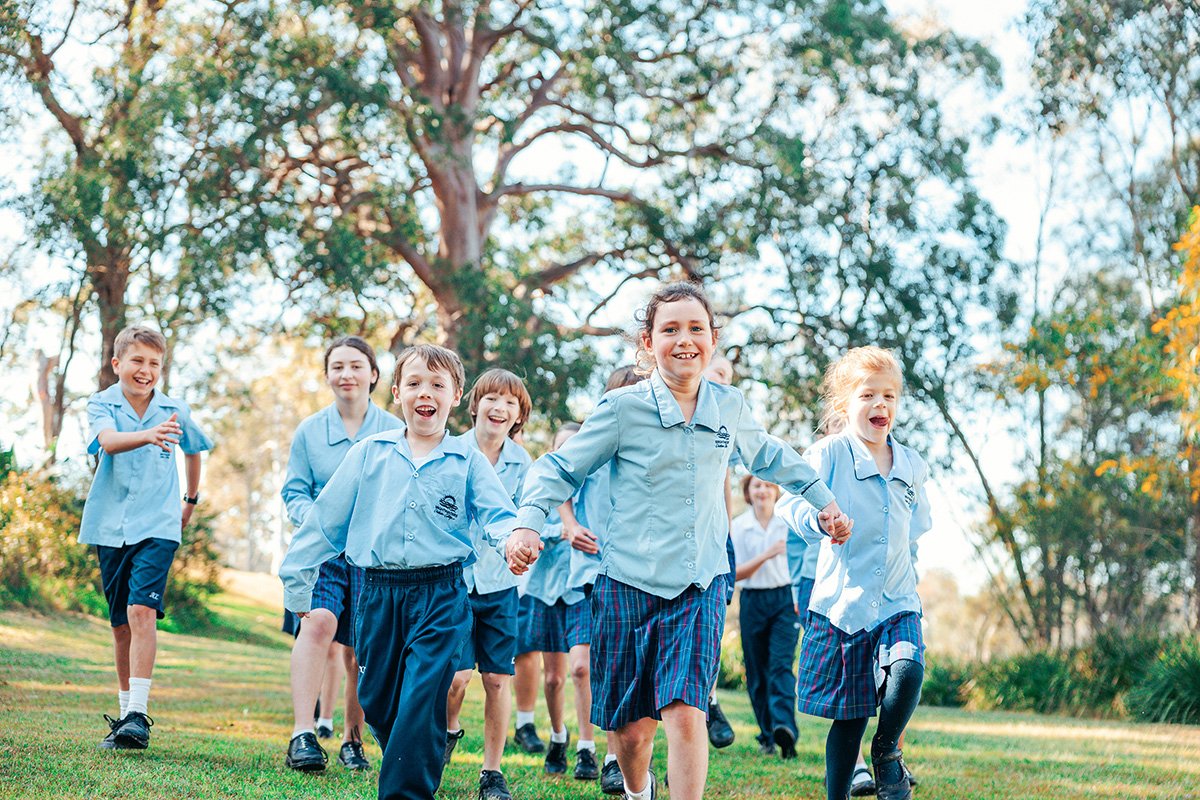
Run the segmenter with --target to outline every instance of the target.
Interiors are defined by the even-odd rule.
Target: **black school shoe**
[[[111,733],[114,745],[113,749],[145,749],[149,746],[150,732],[150,727],[154,724],[152,719],[140,712],[128,712],[125,717],[117,722]]]
[[[539,754],[545,752],[546,747],[543,741],[538,736],[534,723],[526,723],[516,729],[514,739],[518,745],[527,753],[532,754]]]
[[[317,725],[315,730],[318,739],[332,739],[334,734],[333,728],[323,725]]]
[[[596,780],[599,776],[599,771],[594,750],[588,749],[577,750],[576,757],[576,764],[574,770],[574,780]]]
[[[875,781],[870,771],[865,767],[857,766],[852,775],[850,797],[863,797],[874,796],[876,792]]]
[[[342,744],[338,756],[338,760],[346,769],[354,771],[369,770],[371,765],[365,754],[362,741],[347,741]]]
[[[320,745],[314,733],[310,732],[304,732],[293,737],[289,743],[285,764],[289,768],[303,772],[319,772],[324,770],[328,759],[327,753]]]
[[[444,760],[443,767],[449,765],[453,751],[454,751],[458,742],[462,739],[465,734],[465,730],[461,729],[455,733],[446,732],[446,741],[444,753]]]
[[[714,701],[709,704],[707,723],[708,738],[714,748],[724,748],[730,746],[735,741],[735,734],[728,720],[721,709],[719,703]]]
[[[570,737],[568,733],[567,741],[559,743],[552,740],[549,745],[545,759],[544,765],[545,773],[549,775],[561,775],[566,773],[567,769],[567,750]]]
[[[607,795],[624,795],[624,789],[623,777],[618,763],[615,759],[604,765],[601,771],[600,783],[602,792]]]
[[[772,735],[775,744],[779,746],[781,758],[785,760],[796,758],[797,754],[795,746],[796,738],[794,732],[785,726],[777,726],[773,731]]]
[[[503,775],[500,771],[482,770],[480,776],[478,800],[513,800]]]
[[[877,756],[873,751],[871,759],[876,785],[876,796],[881,800],[911,800],[912,794],[912,788],[910,784],[907,771],[904,766],[901,751],[898,749],[890,753]],[[897,760],[900,765],[900,779],[894,783],[883,783],[880,779],[880,767]]]
[[[115,732],[120,723],[120,720],[115,719],[106,714],[102,715],[106,723],[109,727],[109,732],[97,745],[98,749],[117,749],[115,738]]]

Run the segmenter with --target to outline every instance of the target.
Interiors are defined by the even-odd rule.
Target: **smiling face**
[[[420,438],[440,438],[444,433],[448,417],[452,409],[461,399],[462,391],[457,385],[453,375],[447,370],[434,367],[421,358],[410,358],[404,363],[392,390],[393,396],[400,407],[410,435]]]
[[[690,297],[660,304],[655,312],[652,329],[642,335],[642,345],[654,358],[657,369],[668,384],[692,384],[698,382],[712,357],[718,335],[710,323],[708,310],[697,300]]]
[[[112,366],[124,393],[130,400],[146,400],[151,396],[161,375],[164,353],[158,349],[134,340],[126,346],[121,356],[112,358]]]
[[[478,398],[475,418],[476,428],[498,437],[508,436],[513,427],[522,422],[520,399],[511,393],[495,391],[486,393]]]
[[[773,512],[774,506],[780,495],[779,487],[774,484],[759,479],[755,477],[751,477],[746,488],[746,494],[749,498],[751,504],[757,515],[766,512]]]
[[[894,425],[901,391],[900,378],[889,371],[874,371],[867,374],[851,393],[846,406],[847,426],[852,433],[868,445],[884,445],[888,435]]]
[[[378,372],[372,369],[366,355],[356,348],[346,345],[333,348],[326,359],[326,380],[338,400],[352,403],[369,394],[370,386],[378,380]]]

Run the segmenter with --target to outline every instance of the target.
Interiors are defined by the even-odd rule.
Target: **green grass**
[[[287,686],[288,638],[277,632],[278,610],[255,598],[268,592],[219,595],[213,604],[221,619],[219,639],[162,633],[150,713],[156,720],[151,749],[141,753],[97,751],[94,745],[106,731],[100,713],[116,713],[109,633],[105,621],[73,615],[42,616],[20,611],[0,612],[0,780],[5,797],[34,798],[289,798],[374,798],[374,775],[352,775],[334,764],[323,776],[296,775],[283,767],[283,753],[290,728],[290,702]],[[1200,777],[1200,728],[1088,721],[1025,714],[981,713],[921,707],[910,728],[907,759],[922,782],[915,795],[923,800],[965,800],[969,798],[1195,798]],[[723,691],[721,700],[739,736],[733,747],[712,753],[707,798],[822,798],[824,721],[801,717],[799,760],[787,764],[757,755],[754,744],[755,725],[744,693]],[[481,690],[476,680],[468,695],[465,723],[468,732],[446,774],[440,797],[473,798],[481,759]],[[542,778],[540,760],[510,750],[504,765],[516,800],[540,798],[601,798],[597,785]],[[654,765],[660,776],[665,770],[665,744],[661,732]],[[368,755],[377,763],[379,750],[368,746]],[[538,723],[544,735],[547,726],[543,712]]]

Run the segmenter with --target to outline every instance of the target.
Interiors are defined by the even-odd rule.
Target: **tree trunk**
[[[99,311],[102,347],[97,387],[102,390],[118,381],[112,365],[116,337],[126,325],[126,303],[125,296],[129,275],[130,265],[128,257],[119,256],[106,259],[104,263],[89,265],[89,272],[95,292]]]
[[[47,356],[40,348],[37,352],[38,368],[36,391],[42,413],[43,444],[47,452],[46,465],[52,465],[56,459],[56,444],[61,432],[63,422],[64,396],[62,382],[58,376],[59,356]]]

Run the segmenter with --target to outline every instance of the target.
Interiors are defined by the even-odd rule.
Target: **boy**
[[[354,638],[359,666],[359,696],[366,720],[383,750],[378,798],[433,798],[442,778],[446,737],[446,698],[471,621],[462,567],[476,560],[471,528],[477,524],[493,545],[504,542],[515,521],[514,505],[487,457],[446,433],[446,420],[463,395],[464,369],[456,353],[433,345],[418,345],[401,352],[394,369],[392,392],[401,409],[406,429],[380,432],[353,445],[295,534],[280,570],[286,607],[302,618],[309,613],[319,565],[344,551],[350,564],[367,569]]]
[[[172,399],[155,389],[161,374],[167,343],[161,333],[143,326],[129,326],[116,336],[112,366],[119,382],[89,397],[87,408],[90,436],[88,453],[100,458],[82,515],[79,542],[96,546],[105,596],[109,606],[119,691],[120,716],[116,720],[104,715],[111,729],[98,746],[102,749],[147,749],[152,724],[147,707],[156,652],[156,622],[165,616],[163,597],[173,556],[198,501],[201,470],[201,452],[211,449],[213,443],[193,422],[187,404]],[[187,489],[179,506],[180,487],[175,458],[175,444],[184,451]]]
[[[481,526],[473,526],[472,533],[479,560],[464,572],[472,614],[471,626],[448,698],[448,725],[445,758],[447,764],[456,745],[463,735],[458,718],[474,668],[478,665],[485,692],[484,721],[484,751],[479,788],[479,800],[512,800],[500,766],[512,703],[511,685],[517,646],[517,620],[518,602],[517,581],[503,557],[488,544]],[[532,460],[524,448],[512,439],[518,435],[532,410],[531,398],[521,379],[512,372],[499,368],[486,371],[476,380],[467,398],[473,427],[458,437],[465,445],[481,453],[491,463],[513,503],[518,502],[524,479]]]

